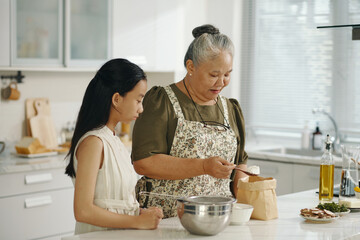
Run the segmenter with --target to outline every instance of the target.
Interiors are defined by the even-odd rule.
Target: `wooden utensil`
[[[355,159],[351,157],[351,160],[356,164],[356,160]],[[358,162],[357,161],[358,165],[360,165],[360,162]]]
[[[238,170],[248,175],[249,176],[258,176],[259,174],[252,173],[237,167],[235,167],[235,170]]]
[[[42,111],[45,115],[50,116],[51,116],[50,106],[49,99],[47,98],[30,98],[25,100],[25,107],[27,132],[27,136],[32,136],[30,124],[30,118],[35,117],[37,114],[37,112],[35,108],[35,101],[39,101],[42,102]]]
[[[44,102],[39,100],[34,100],[34,104],[37,114],[36,116],[30,118],[30,125],[32,136],[33,137],[38,138],[41,144],[46,147],[50,149],[53,149],[58,147],[56,130],[53,121],[53,119],[49,116],[45,114],[46,109],[45,105],[46,106]]]

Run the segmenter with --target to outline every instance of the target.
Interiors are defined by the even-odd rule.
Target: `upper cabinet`
[[[1,32],[0,37],[0,66],[10,66],[10,4],[9,0],[0,0],[0,28]]]
[[[12,10],[11,15],[12,30],[11,39],[11,66],[61,66],[63,62],[63,5],[61,0],[49,0],[45,1],[39,0],[34,0],[30,1],[24,0],[13,0],[11,7]]]
[[[49,0],[45,1],[41,0],[11,0],[11,66],[18,67],[24,66],[29,67],[98,67],[111,57],[111,0],[105,0],[101,1],[93,0]]]
[[[116,57],[126,58],[141,66],[146,71],[175,71],[179,62],[181,63],[178,52],[185,54],[182,46],[184,41],[181,36],[183,31],[182,22],[182,11],[181,1],[177,0],[130,0],[114,0],[113,23],[113,56]]]
[[[105,62],[111,58],[126,58],[142,67],[146,72],[173,72],[180,68],[183,69],[182,62],[185,51],[184,43],[188,44],[184,39],[184,27],[186,20],[186,8],[182,0],[97,0],[0,0],[0,25],[1,29],[0,40],[0,70],[55,70],[74,70],[83,69],[92,71],[97,69]]]
[[[65,48],[65,66],[99,66],[111,57],[111,7],[111,1],[87,0],[66,0],[66,28],[65,37],[66,41]]]

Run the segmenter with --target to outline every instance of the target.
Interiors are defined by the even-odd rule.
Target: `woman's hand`
[[[232,171],[236,166],[236,165],[231,163],[224,159],[220,157],[209,157],[211,158],[204,159],[203,164],[204,173],[214,177],[217,178],[225,179],[229,178],[230,175]]]
[[[146,209],[140,209],[140,211],[138,229],[156,229],[158,225],[163,217],[163,214],[162,209],[155,207],[150,207]]]

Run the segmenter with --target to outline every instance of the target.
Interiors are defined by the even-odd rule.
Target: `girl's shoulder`
[[[77,148],[84,142],[90,142],[94,143],[96,142],[103,147],[104,137],[107,133],[107,131],[106,126],[100,128],[91,130],[85,133],[79,140],[76,148]]]
[[[98,136],[94,135],[88,135],[84,137],[81,142],[79,140],[78,149],[83,148],[95,150],[98,149],[102,149],[103,147],[103,142]]]
[[[88,137],[91,136],[96,137],[101,139],[104,135],[105,133],[106,135],[106,128],[105,126],[97,129],[95,129],[91,130],[86,133],[82,136],[83,139]]]

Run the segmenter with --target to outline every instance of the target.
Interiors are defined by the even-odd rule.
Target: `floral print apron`
[[[203,159],[216,156],[222,157],[233,164],[237,149],[237,142],[235,134],[231,128],[226,130],[222,127],[218,126],[207,126],[205,127],[203,123],[195,121],[190,121],[185,119],[178,100],[169,85],[165,89],[174,108],[178,120],[172,145],[170,152],[171,156],[183,158],[198,158]],[[154,206],[162,208],[164,213],[164,218],[172,217],[177,215],[177,206],[175,198],[156,196],[156,194],[166,194],[181,197],[205,195],[213,195],[232,196],[230,189],[230,179],[221,179],[215,178],[209,175],[202,175],[191,178],[178,180],[165,180],[153,179],[143,176],[138,182],[136,188],[137,196],[141,207],[147,207]],[[226,99],[220,96],[224,111],[225,122],[229,122],[228,117],[228,111]],[[142,191],[155,193],[148,195],[138,193]]]

